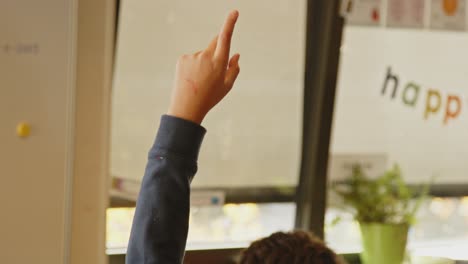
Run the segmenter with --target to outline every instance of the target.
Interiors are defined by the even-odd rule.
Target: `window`
[[[193,53],[204,48],[218,31],[227,11],[235,8],[241,12],[236,28],[231,51],[240,53],[241,73],[231,94],[207,116],[203,124],[208,130],[199,158],[199,170],[192,184],[194,195],[220,193],[219,199],[230,203],[223,206],[210,205],[209,203],[193,205],[188,248],[216,241],[216,247],[225,247],[234,242],[246,245],[252,240],[280,229],[284,230],[293,228],[295,208],[292,203],[276,203],[282,201],[292,201],[299,174],[302,119],[302,105],[306,1],[269,0],[253,1],[245,0],[228,2],[213,0],[191,1],[144,0],[140,1],[123,1],[120,6],[113,93],[111,160],[110,172],[114,180],[112,195],[119,198],[135,200],[147,158],[147,153],[154,139],[160,117],[167,109],[177,59],[180,55]],[[133,213],[132,209],[108,209],[109,230],[108,247],[118,248],[125,246]],[[240,232],[236,226],[246,212],[251,215],[249,232]],[[260,200],[269,204],[251,204]]]
[[[444,15],[443,1],[362,1],[362,5],[357,6],[344,29],[335,106],[332,138],[330,147],[331,159],[330,181],[342,180],[348,175],[343,169],[352,162],[366,164],[370,176],[376,176],[394,164],[399,164],[407,182],[413,184],[433,182],[433,189],[437,192],[443,189],[445,194],[457,193],[463,195],[468,194],[467,162],[468,146],[466,142],[466,132],[468,128],[468,116],[466,96],[468,85],[468,62],[466,22],[465,1],[461,1],[453,15]],[[459,246],[468,246],[468,220],[466,216],[467,197],[434,197],[428,200],[419,213],[419,221],[410,232],[409,248],[414,254],[449,257],[464,260],[468,257]],[[360,248],[359,229],[352,216],[337,208],[332,197],[327,214],[327,239],[336,250],[343,252],[358,252]],[[337,225],[331,225],[336,216],[341,216],[344,220]]]

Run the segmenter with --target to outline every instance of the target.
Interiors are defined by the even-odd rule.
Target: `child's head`
[[[326,264],[340,264],[344,263],[340,258],[319,239],[312,236],[306,232],[298,231],[287,233],[279,232],[254,242],[242,254],[240,264]]]

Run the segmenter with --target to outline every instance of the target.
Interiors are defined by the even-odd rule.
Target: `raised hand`
[[[236,22],[239,15],[238,11],[231,11],[227,17],[219,35],[212,40],[206,49],[191,55],[182,55],[177,62],[175,79],[171,102],[167,114],[194,122],[200,124],[206,115],[218,102],[222,100],[231,89],[240,71],[239,64],[240,54],[235,54],[230,59],[230,50],[231,40]]]

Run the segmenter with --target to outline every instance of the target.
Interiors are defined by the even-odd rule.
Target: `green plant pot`
[[[368,223],[360,223],[361,234],[363,246],[363,251],[361,254],[361,259],[364,264],[402,264],[405,257],[406,246],[409,227],[407,224],[394,225],[390,224]]]

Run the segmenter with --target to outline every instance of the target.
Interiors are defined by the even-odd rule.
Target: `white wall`
[[[39,264],[86,263],[106,263],[105,244],[105,215],[108,204],[108,158],[110,82],[112,63],[114,32],[114,0],[81,0],[77,1],[49,0],[40,1],[28,0],[0,0],[0,199],[3,205],[0,214],[0,262],[12,264],[35,263]],[[27,122],[31,127],[31,134],[25,138],[17,137],[16,127],[19,122]]]
[[[68,256],[71,212],[68,206],[71,202],[72,160],[71,149],[73,142],[72,126],[73,116],[74,84],[74,37],[76,10],[73,1],[62,1],[47,0],[43,1],[1,1],[0,6],[0,45],[4,45],[0,52],[0,159],[1,168],[0,199],[2,203],[0,231],[0,258],[2,263],[64,263]],[[31,135],[25,139],[17,137],[15,130],[17,123],[27,121],[31,126]]]
[[[111,83],[112,77],[115,32],[115,0],[78,0],[77,60],[76,69],[75,124],[73,193],[72,204],[71,248],[70,264],[103,264],[107,263],[106,246],[106,210],[109,205],[109,197],[110,177],[108,177],[109,160]]]

